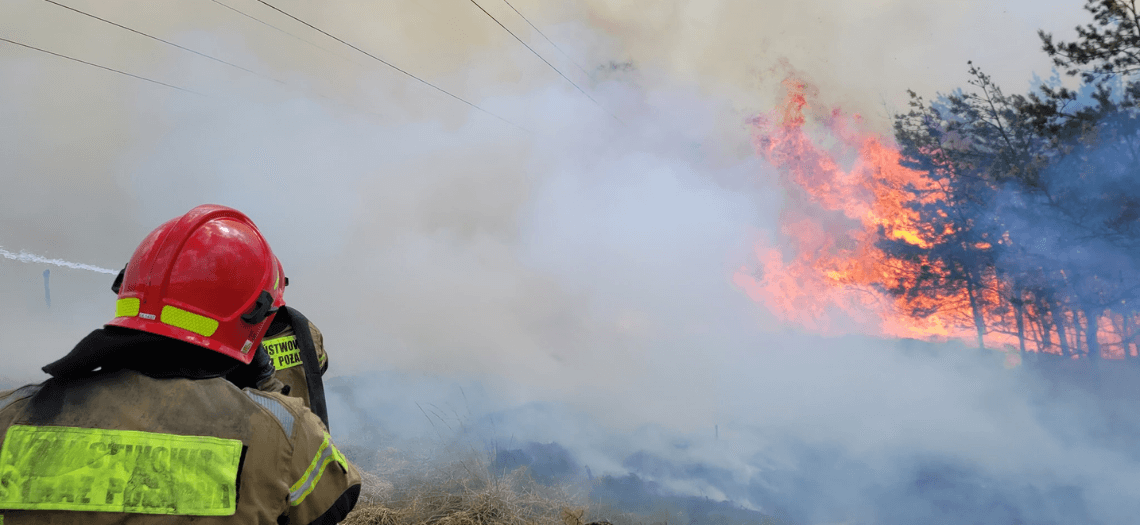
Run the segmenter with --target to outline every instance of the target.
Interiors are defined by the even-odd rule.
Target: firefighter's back
[[[260,523],[311,523],[347,498],[354,501],[359,477],[332,445],[315,416],[296,401],[274,394],[238,389],[224,379],[156,379],[135,371],[121,370],[78,380],[47,382],[18,389],[0,399],[0,520],[6,525],[53,523],[130,524],[167,523],[181,519],[203,524]]]
[[[285,271],[251,218],[234,209],[204,204],[159,226],[143,239],[111,287],[117,295],[114,317],[101,329],[93,331],[62,358],[42,367],[52,378],[42,384],[0,394],[0,525],[31,523],[253,523],[306,525],[335,523],[351,511],[360,489],[359,475],[334,446],[324,424],[298,400],[273,393],[239,389],[224,378],[229,374],[261,376],[238,372],[249,366],[276,312],[284,306]]]

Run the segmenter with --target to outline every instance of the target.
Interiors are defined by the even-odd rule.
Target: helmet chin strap
[[[242,315],[242,320],[247,323],[252,325],[257,324],[271,315],[276,313],[277,309],[273,307],[273,297],[269,292],[262,290],[257,299],[251,311]]]
[[[111,287],[112,291],[116,294],[118,294],[121,288],[125,275],[126,265],[124,265],[123,269],[119,272],[113,283]]]

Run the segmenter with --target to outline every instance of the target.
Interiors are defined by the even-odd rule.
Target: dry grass
[[[723,509],[695,513],[686,500],[660,500],[636,513],[603,499],[592,501],[589,496],[598,483],[584,480],[551,485],[538,482],[524,466],[509,472],[495,472],[488,457],[469,448],[458,454],[456,446],[421,450],[417,453],[402,452],[394,448],[381,449],[347,446],[343,450],[360,469],[363,479],[361,495],[357,506],[342,523],[346,525],[684,525],[698,523],[702,525],[776,525],[790,523],[770,516],[725,513]]]
[[[342,523],[349,525],[583,525],[581,518],[585,514],[584,494],[570,486],[544,486],[534,481],[524,467],[502,475],[494,475],[482,458],[469,458],[435,465],[419,472],[407,468],[407,462],[391,460],[385,463],[402,467],[386,472],[365,472],[360,501],[355,509]]]

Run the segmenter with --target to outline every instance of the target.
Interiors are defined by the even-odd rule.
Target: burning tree
[[[1043,47],[1068,74],[1083,80],[1077,91],[1046,83],[1031,93],[1008,95],[977,67],[970,63],[969,87],[927,102],[912,92],[910,111],[895,118],[895,148],[885,139],[852,130],[856,118],[835,110],[813,122],[808,117],[809,91],[803,82],[790,77],[785,108],[754,120],[757,151],[782,170],[796,202],[783,216],[789,250],[779,251],[772,243],[757,248],[763,268],[753,276],[738,274],[737,283],[788,319],[806,324],[827,310],[825,301],[849,313],[859,309],[875,311],[878,333],[895,336],[970,338],[980,347],[1001,346],[1032,355],[1056,355],[1073,358],[1136,357],[1140,310],[1135,307],[1140,284],[1140,83],[1130,77],[1140,69],[1140,20],[1134,1],[1090,0],[1086,6],[1096,22],[1078,30],[1078,42],[1056,42],[1042,31]],[[824,148],[805,130],[814,124],[832,145]],[[850,169],[841,169],[844,149],[858,151]],[[828,213],[841,215],[838,228]]]
[[[858,330],[899,337],[957,337],[961,309],[950,305],[959,298],[933,279],[947,276],[941,263],[930,257],[931,239],[945,234],[941,226],[924,219],[916,204],[934,206],[943,199],[943,188],[922,173],[900,163],[900,153],[888,140],[862,131],[860,118],[837,109],[822,111],[812,107],[814,93],[809,85],[791,76],[784,82],[788,95],[783,108],[753,119],[757,152],[781,169],[791,204],[781,216],[784,241],[756,246],[761,268],[757,272],[740,271],[735,282],[785,320],[828,333]],[[898,247],[894,254],[884,250],[884,245]]]
[[[936,198],[929,198],[916,188],[916,197],[909,205],[932,231],[923,245],[915,245],[884,238],[878,243],[890,257],[919,264],[921,270],[912,282],[897,282],[890,290],[911,305],[910,315],[930,315],[929,305],[968,313],[979,348],[985,348],[985,337],[988,330],[987,318],[1004,312],[1006,304],[1001,298],[1012,291],[996,261],[1007,244],[996,216],[987,212],[1002,181],[1034,169],[1036,159],[1032,153],[1036,137],[1026,132],[1017,109],[1024,101],[1019,97],[1008,97],[980,70],[972,66],[970,70],[977,92],[952,94],[936,105],[929,105],[912,91],[911,111],[896,118],[895,128],[902,155],[902,165],[925,174],[937,183]]]
[[[1136,310],[1132,306],[1138,287],[1138,193],[1135,187],[1140,178],[1140,130],[1136,122],[1140,86],[1121,75],[1136,70],[1140,39],[1134,17],[1135,5],[1097,0],[1086,6],[1103,25],[1082,28],[1080,42],[1054,44],[1049,34],[1041,33],[1045,49],[1072,75],[1081,75],[1086,83],[1079,92],[1045,86],[1034,94],[1006,96],[985,73],[970,65],[972,92],[949,95],[930,106],[912,93],[912,111],[896,118],[896,135],[904,154],[904,165],[929,174],[944,187],[944,199],[934,204],[913,205],[924,221],[945,226],[945,233],[925,247],[901,246],[896,242],[881,240],[888,254],[911,261],[920,256],[939,263],[926,288],[904,285],[893,289],[898,294],[935,293],[950,294],[965,287],[980,345],[987,329],[1016,336],[1020,350],[1099,358],[1103,353],[1117,357],[1135,355]],[[1092,63],[1091,72],[1079,68]]]

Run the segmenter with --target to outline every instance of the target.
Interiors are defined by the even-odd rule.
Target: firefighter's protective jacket
[[[56,523],[79,524],[138,524],[191,522],[205,524],[335,524],[353,508],[360,489],[360,475],[337,449],[319,419],[296,398],[250,389],[239,389],[222,377],[203,378],[200,372],[168,368],[160,373],[121,369],[94,371],[74,377],[60,377],[0,394],[0,521],[5,525]],[[154,350],[192,352],[192,345],[168,345]]]

